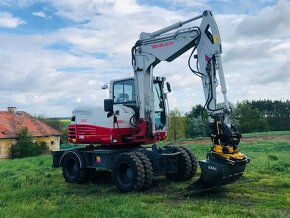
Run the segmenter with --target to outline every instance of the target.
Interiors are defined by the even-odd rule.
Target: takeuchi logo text
[[[161,48],[166,46],[170,46],[174,44],[174,41],[168,41],[170,42],[166,42],[158,44],[154,44],[150,47],[154,48],[152,49]]]

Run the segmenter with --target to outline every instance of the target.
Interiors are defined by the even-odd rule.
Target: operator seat
[[[128,94],[124,93],[121,93],[118,98],[116,102],[118,103],[129,102],[130,100]]]

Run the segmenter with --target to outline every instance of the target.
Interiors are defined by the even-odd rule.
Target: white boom
[[[137,105],[140,117],[139,121],[146,122],[147,135],[153,137],[155,136],[154,102],[152,86],[153,82],[153,69],[159,62],[164,61],[171,62],[191,48],[193,49],[188,61],[188,64],[191,71],[201,78],[202,82],[205,100],[205,107],[207,111],[213,146],[207,155],[207,159],[199,161],[202,173],[200,178],[188,188],[194,190],[205,190],[214,188],[232,182],[241,177],[249,160],[245,155],[239,152],[238,144],[239,144],[241,135],[231,123],[229,115],[230,113],[229,104],[227,98],[227,92],[221,59],[222,48],[220,36],[217,25],[210,11],[204,11],[202,15],[197,16],[185,21],[176,23],[152,33],[141,33],[140,38],[132,49],[132,62],[137,90]],[[224,99],[224,108],[217,108],[216,89],[218,83],[217,76],[219,78],[221,89]],[[201,25],[182,29],[180,29],[184,24],[192,22],[201,18]],[[190,61],[196,49],[198,55],[194,55],[197,59],[197,70],[193,70]]]
[[[136,43],[132,50],[132,59],[137,90],[137,99],[140,117],[151,123],[150,129],[154,135],[154,103],[152,86],[153,82],[153,68],[161,61],[166,61],[171,62],[191,48],[197,49],[197,54],[199,67],[199,71],[194,71],[197,75],[201,77],[202,81],[207,110],[209,115],[209,121],[213,122],[212,116],[223,115],[226,124],[230,127],[230,120],[228,115],[229,107],[226,94],[227,91],[224,76],[220,55],[222,51],[220,36],[217,25],[210,11],[206,11],[201,15],[197,16],[182,22],[179,22],[159,30],[152,33],[141,33],[140,38]],[[224,103],[225,107],[222,109],[217,109],[216,94],[217,79],[216,70],[218,70],[221,89],[224,96]],[[201,25],[182,29],[178,29],[185,24],[198,20],[202,18]],[[169,32],[177,29],[175,32]]]

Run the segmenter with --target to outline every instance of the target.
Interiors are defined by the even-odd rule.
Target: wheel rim
[[[78,169],[77,168],[77,162],[73,159],[69,159],[67,165],[67,172],[70,177],[74,177],[77,173]]]
[[[129,164],[128,164],[124,162],[120,164],[119,167],[118,179],[120,183],[124,186],[129,186],[132,181],[133,175],[133,171]]]

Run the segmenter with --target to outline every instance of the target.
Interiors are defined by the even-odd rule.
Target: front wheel
[[[145,177],[144,168],[142,162],[138,156],[133,152],[129,153],[124,153],[117,156],[114,162],[112,173],[112,179],[118,190],[121,192],[141,191],[142,188],[144,183]]]

